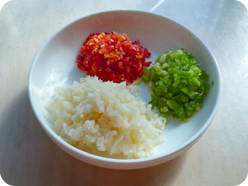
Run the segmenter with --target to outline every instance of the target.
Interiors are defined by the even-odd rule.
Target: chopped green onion
[[[214,86],[214,80],[212,80],[211,85]]]
[[[152,90],[151,100],[152,108],[157,107],[162,116],[168,118],[168,116],[173,116],[175,119],[183,121],[188,121],[191,116],[203,106],[204,98],[206,96],[210,86],[208,83],[209,76],[206,72],[201,70],[195,59],[190,52],[185,52],[184,48],[176,51],[170,51],[165,54],[160,55],[156,61],[157,62],[148,69],[144,68],[144,74],[142,80],[148,83],[151,90]],[[212,80],[211,85],[213,86],[214,82]]]
[[[139,86],[141,83],[141,81],[138,81],[134,83],[135,86]]]

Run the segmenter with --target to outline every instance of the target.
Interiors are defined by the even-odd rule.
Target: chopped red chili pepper
[[[93,33],[88,36],[84,42],[81,47],[80,54],[77,59],[78,68],[82,70],[87,72],[88,75],[95,76],[104,81],[112,81],[118,83],[125,81],[129,84],[133,83],[135,80],[143,75],[143,67],[149,67],[151,63],[144,60],[152,55],[147,49],[140,45],[139,41],[132,41],[125,33],[121,34],[117,34],[116,32],[107,33],[101,32],[103,33]]]

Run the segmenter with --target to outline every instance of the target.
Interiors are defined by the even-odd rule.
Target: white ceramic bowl
[[[217,110],[220,98],[221,87],[220,72],[213,56],[207,47],[191,32],[182,26],[171,20],[154,14],[136,11],[111,11],[91,15],[80,19],[73,22],[59,30],[44,43],[36,55],[30,70],[29,79],[29,95],[31,104],[35,114],[40,122],[41,125],[50,138],[59,146],[68,153],[80,160],[99,166],[117,169],[137,169],[156,165],[167,161],[181,154],[199,139],[199,138],[211,123]],[[200,64],[202,69],[206,71],[210,77],[210,82],[214,79],[214,85],[210,90],[205,100],[203,108],[193,116],[189,122],[180,124],[171,120],[165,131],[166,141],[155,149],[156,154],[150,158],[124,160],[100,157],[80,150],[67,143],[58,136],[49,126],[49,120],[45,116],[48,114],[45,108],[46,102],[43,96],[43,89],[50,88],[70,84],[74,81],[78,81],[82,74],[76,67],[76,58],[82,43],[89,34],[93,32],[110,32],[115,31],[118,33],[127,33],[132,40],[140,40],[141,44],[145,47],[152,53],[151,60],[154,62],[159,55],[169,50],[176,50],[182,48],[192,52]],[[143,100],[150,101],[150,90],[143,84],[141,87],[142,90],[140,94]]]

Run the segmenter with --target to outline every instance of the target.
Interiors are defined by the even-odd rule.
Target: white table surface
[[[127,0],[123,1],[113,0],[106,1],[100,0],[73,0],[69,1],[63,0],[56,1],[46,0],[14,0],[4,6],[0,14],[0,173],[5,182],[12,185],[88,185],[170,185],[197,186],[201,185],[214,186],[222,185],[231,186],[240,184],[247,177],[248,167],[248,45],[248,14],[246,8],[240,3],[234,0],[192,0],[188,1],[182,0],[152,0],[148,1],[138,0]],[[150,11],[168,17],[185,26],[197,35],[210,49],[216,58],[222,73],[223,89],[221,102],[216,116],[211,125],[203,136],[193,147],[180,157],[159,166],[137,170],[111,170],[90,165],[75,159],[63,151],[52,142],[41,128],[30,106],[27,89],[29,69],[34,56],[41,45],[51,34],[66,24],[83,16],[102,11],[125,9]]]

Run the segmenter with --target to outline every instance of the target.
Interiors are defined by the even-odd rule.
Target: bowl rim
[[[28,77],[28,92],[30,103],[35,115],[39,122],[42,127],[48,135],[55,143],[59,143],[67,149],[81,156],[100,161],[111,163],[126,164],[135,163],[143,163],[165,158],[171,155],[175,154],[184,149],[188,147],[199,139],[202,134],[204,133],[211,123],[215,116],[219,106],[222,89],[221,72],[219,67],[217,61],[209,48],[202,41],[202,40],[191,31],[183,25],[165,16],[160,15],[152,12],[137,10],[112,10],[106,11],[98,12],[86,15],[76,19],[66,24],[60,28],[48,37],[38,50],[33,59],[30,69]],[[216,70],[217,74],[218,87],[217,88],[217,95],[216,102],[212,111],[208,119],[198,131],[186,141],[170,152],[145,158],[133,159],[119,159],[99,156],[86,152],[75,147],[66,142],[49,127],[45,122],[39,115],[32,97],[32,91],[31,84],[32,72],[34,68],[41,53],[48,43],[59,33],[68,27],[81,20],[87,18],[103,14],[107,14],[120,13],[120,12],[125,13],[135,13],[148,15],[157,17],[165,19],[170,22],[177,25],[182,29],[189,32],[205,49],[209,55],[212,60]]]

